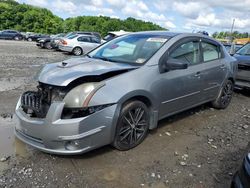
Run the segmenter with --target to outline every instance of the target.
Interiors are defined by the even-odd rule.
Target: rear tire
[[[20,40],[18,36],[15,36],[14,39],[15,40],[17,41]]]
[[[79,47],[75,47],[72,51],[73,54],[77,56],[79,56],[83,54],[83,52],[81,48]]]
[[[230,103],[232,98],[234,85],[232,81],[231,80],[227,80],[224,84],[219,93],[218,97],[212,102],[212,106],[217,109],[223,109],[227,108],[227,107]]]
[[[139,101],[132,101],[130,102],[125,104],[122,108],[118,121],[116,128],[116,131],[114,140],[112,144],[115,148],[122,151],[131,149],[135,147],[141,143],[146,137],[148,132],[150,119],[149,116],[149,111],[147,107],[143,102]]]
[[[32,41],[32,38],[30,38],[26,39],[30,42]]]

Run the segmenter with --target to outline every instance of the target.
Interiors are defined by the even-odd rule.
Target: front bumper
[[[84,153],[91,150],[111,143],[112,139],[113,121],[113,117],[115,113],[116,108],[116,104],[103,109],[95,113],[85,117],[72,119],[61,119],[61,114],[64,107],[64,102],[56,102],[52,103],[47,114],[46,118],[42,119],[34,118],[29,117],[22,109],[20,106],[20,98],[16,108],[16,115],[17,123],[15,129],[15,133],[16,137],[29,145],[34,147],[47,153],[65,155],[79,154]]]
[[[59,45],[59,49],[62,51],[68,52],[72,52],[73,48],[74,47],[68,46]]]

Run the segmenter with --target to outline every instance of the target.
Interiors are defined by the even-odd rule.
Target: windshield
[[[154,53],[160,49],[162,45],[166,42],[168,38],[167,36],[152,34],[144,34],[146,35],[138,34],[133,34],[114,39],[106,43],[88,54],[88,56],[92,58],[101,59],[106,61],[137,64],[142,64],[146,62]]]
[[[241,48],[236,52],[236,54],[245,55],[250,55],[250,43],[247,44]]]

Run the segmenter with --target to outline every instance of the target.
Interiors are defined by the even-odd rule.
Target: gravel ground
[[[241,163],[244,156],[250,149],[249,141],[250,113],[250,93],[246,91],[237,91],[234,95],[231,105],[225,110],[216,110],[205,105],[193,109],[160,121],[158,129],[151,131],[145,141],[137,147],[129,151],[121,152],[107,146],[79,156],[61,156],[49,155],[27,146],[13,137],[13,127],[15,123],[12,117],[16,102],[20,94],[24,91],[35,87],[35,82],[31,79],[42,64],[60,61],[71,57],[62,53],[37,48],[34,43],[15,41],[0,41],[0,116],[0,159],[0,187],[13,187],[17,188],[30,187],[92,187],[160,187],[193,187],[197,188],[210,187],[230,187],[231,178]]]

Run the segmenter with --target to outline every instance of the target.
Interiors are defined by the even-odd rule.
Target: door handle
[[[226,65],[225,67],[225,64],[224,64],[220,66],[221,69],[225,69]]]
[[[196,72],[196,74],[194,76],[198,78],[200,78],[201,74],[201,72]]]

